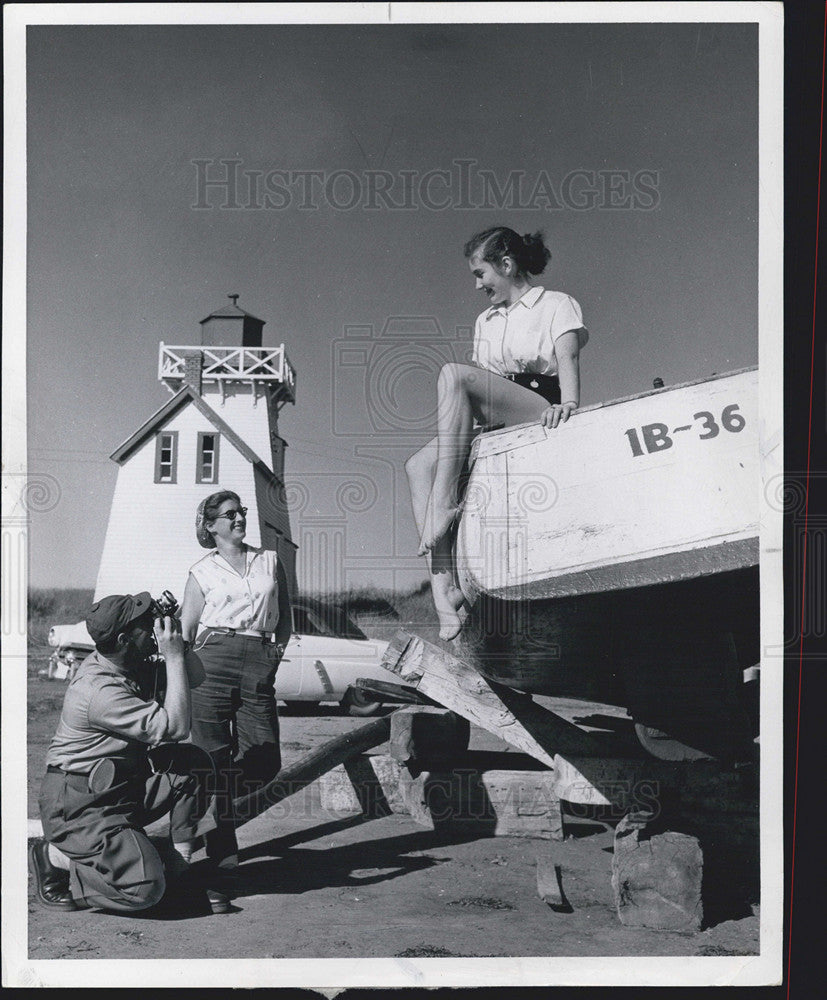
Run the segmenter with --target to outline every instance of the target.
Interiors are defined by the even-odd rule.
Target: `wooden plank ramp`
[[[584,730],[534,703],[530,697],[505,687],[488,682],[470,664],[420,637],[400,629],[390,643],[383,658],[382,666],[398,675],[406,684],[553,769],[555,754],[598,755],[603,751],[602,745]]]

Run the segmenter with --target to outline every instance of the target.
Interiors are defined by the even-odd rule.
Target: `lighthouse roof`
[[[127,460],[133,452],[172,417],[177,412],[190,403],[196,407],[215,427],[251,464],[262,467],[274,475],[267,464],[256,453],[202,398],[193,388],[187,385],[158,410],[133,434],[110,455],[111,459],[120,464]]]
[[[237,318],[242,319],[246,317],[263,324],[266,322],[237,306],[236,300],[238,296],[230,296],[234,300],[232,304],[216,310],[200,321],[201,325],[215,318]]]

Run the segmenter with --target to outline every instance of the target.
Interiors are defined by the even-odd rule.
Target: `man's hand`
[[[159,652],[166,660],[166,691],[163,708],[167,711],[168,723],[166,738],[171,741],[185,740],[190,735],[191,700],[189,678],[185,657],[185,646],[180,621],[169,616],[155,620],[154,631]]]
[[[183,663],[184,643],[179,620],[168,615],[167,617],[155,619],[154,631],[159,653],[167,662],[172,658],[180,658]]]
[[[573,402],[566,402],[561,404],[555,404],[547,408],[543,413],[540,420],[543,425],[548,428],[556,428],[560,422],[565,423],[576,410],[578,406]]]

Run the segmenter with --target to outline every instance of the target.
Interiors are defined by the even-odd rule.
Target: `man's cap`
[[[96,644],[113,640],[132,622],[139,618],[149,610],[152,599],[149,592],[142,592],[136,595],[114,595],[106,597],[94,604],[86,620],[87,630]]]

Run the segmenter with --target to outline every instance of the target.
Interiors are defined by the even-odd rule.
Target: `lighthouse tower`
[[[231,303],[200,320],[200,344],[172,346],[160,342],[158,376],[172,397],[111,455],[119,469],[94,596],[150,590],[155,596],[170,588],[180,601],[189,567],[205,553],[195,539],[194,518],[200,500],[219,489],[234,490],[247,508],[247,543],[278,550],[295,593],[295,546],[292,541],[283,483],[285,441],[279,435],[278,418],[282,406],[295,401],[295,374],[283,346],[262,347],[263,321],[241,309],[233,293]]]

